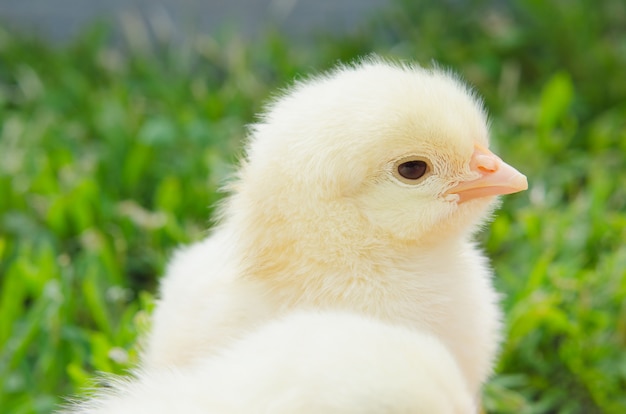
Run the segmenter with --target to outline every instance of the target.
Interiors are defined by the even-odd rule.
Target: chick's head
[[[519,191],[525,188],[525,178],[490,152],[487,117],[479,98],[452,74],[442,70],[392,64],[375,58],[349,66],[342,66],[327,75],[300,82],[273,102],[259,123],[252,127],[246,162],[241,172],[239,190],[251,193],[251,207],[287,221],[297,217],[332,221],[332,217],[343,217],[336,224],[349,227],[361,222],[360,232],[375,230],[380,235],[406,241],[427,242],[444,238],[453,232],[469,233],[488,216],[496,203],[496,195]]]

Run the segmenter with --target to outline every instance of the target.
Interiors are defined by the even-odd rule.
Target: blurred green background
[[[590,1],[421,1],[397,0],[349,35],[316,34],[315,41],[304,45],[270,29],[249,42],[231,29],[212,36],[199,34],[180,43],[162,36],[144,44],[127,37],[115,43],[107,27],[94,26],[68,45],[55,45],[0,28],[0,411],[4,413],[49,413],[64,395],[80,393],[97,371],[122,373],[136,361],[134,342],[147,325],[158,279],[173,247],[202,238],[208,230],[213,203],[223,195],[216,192],[239,152],[246,126],[270,94],[293,79],[372,52],[431,65],[433,61],[456,70],[484,96],[492,117],[493,145],[501,156],[529,176],[530,190],[507,198],[493,223],[479,238],[493,261],[506,315],[505,339],[497,371],[485,390],[484,405],[488,413],[625,413],[626,401],[626,3],[622,0]]]

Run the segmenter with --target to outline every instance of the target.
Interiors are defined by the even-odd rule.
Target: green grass
[[[174,246],[201,238],[210,226],[211,205],[221,197],[215,190],[231,169],[247,124],[271,92],[297,77],[370,52],[429,65],[432,60],[455,69],[484,95],[492,116],[494,145],[503,157],[528,175],[530,191],[507,197],[493,225],[481,236],[494,265],[506,315],[506,339],[496,374],[486,388],[484,403],[490,413],[626,413],[626,42],[626,6],[621,0],[540,2],[532,0],[490,3],[485,1],[447,2],[399,0],[352,35],[340,38],[320,33],[315,43],[303,46],[270,32],[248,44],[231,32],[215,38],[200,35],[173,48],[165,38],[147,47],[131,40],[115,47],[107,30],[94,27],[69,46],[57,47],[0,28],[0,408],[7,413],[49,413],[64,395],[79,393],[97,371],[121,373],[137,360],[134,342],[146,325],[158,279]]]

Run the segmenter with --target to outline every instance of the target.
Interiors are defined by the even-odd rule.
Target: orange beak
[[[475,149],[470,162],[470,169],[480,174],[479,178],[473,180],[461,182],[446,192],[449,194],[455,194],[459,196],[458,204],[474,199],[489,196],[509,194],[519,192],[527,189],[528,185],[526,177],[514,168],[504,162],[497,156],[487,149],[475,143]]]

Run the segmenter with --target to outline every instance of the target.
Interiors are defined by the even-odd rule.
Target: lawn
[[[122,373],[137,360],[135,341],[148,324],[159,276],[175,246],[203,238],[211,224],[212,206],[222,196],[217,190],[232,169],[248,124],[272,92],[297,78],[368,53],[450,67],[476,87],[491,112],[493,144],[499,154],[529,177],[530,190],[506,198],[492,225],[479,237],[493,261],[506,318],[505,338],[496,374],[485,389],[484,405],[488,413],[626,413],[626,4],[622,1],[424,1],[398,0],[354,33],[340,37],[321,33],[305,45],[270,31],[249,43],[232,31],[213,37],[201,34],[179,42],[161,37],[146,45],[129,37],[116,42],[107,27],[94,26],[69,45],[57,46],[0,27],[0,406],[3,413],[49,413],[65,395],[78,393],[98,371]]]

